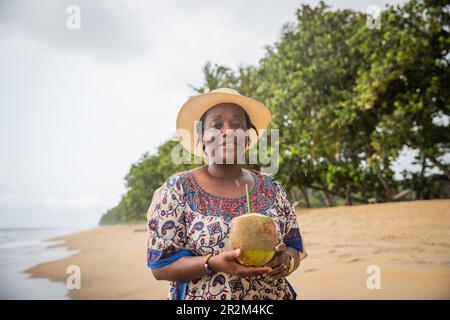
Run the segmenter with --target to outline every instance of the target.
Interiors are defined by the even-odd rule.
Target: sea
[[[0,299],[7,300],[27,299],[38,300],[55,299],[59,300],[68,299],[66,286],[65,283],[51,281],[46,279],[32,278],[22,271],[41,263],[61,259],[77,253],[77,250],[69,250],[63,247],[51,248],[48,247],[59,243],[59,241],[49,240],[53,238],[73,233],[82,230],[78,228],[0,228]]]

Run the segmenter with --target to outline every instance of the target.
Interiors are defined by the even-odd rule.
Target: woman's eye
[[[220,123],[216,123],[212,125],[213,128],[220,129],[221,125]]]
[[[240,123],[236,123],[235,125],[234,123],[234,127],[237,128],[241,128],[244,126]]]

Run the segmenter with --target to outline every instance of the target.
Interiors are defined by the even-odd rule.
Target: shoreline
[[[80,251],[66,258],[42,263],[23,271],[31,276],[29,278],[44,278],[54,281],[65,283],[70,275],[67,271],[69,266],[79,266],[81,273],[81,289],[68,290],[67,295],[70,299],[149,299],[159,299],[162,291],[164,296],[167,290],[166,286],[142,286],[141,278],[149,280],[152,276],[146,266],[146,233],[141,231],[146,225],[121,225],[101,226],[55,238],[61,242],[50,247],[64,247],[70,250],[76,249]],[[127,264],[127,261],[135,261],[140,255],[143,260],[142,266],[136,263]],[[136,281],[131,281],[127,274],[131,274]],[[159,296],[152,293],[155,289]],[[109,236],[114,233],[114,237]],[[135,277],[139,274],[139,279]]]
[[[68,250],[63,247],[48,249],[60,241],[51,239],[65,234],[77,232],[80,229],[70,228],[2,228],[0,231],[0,255],[2,258],[0,262],[0,281],[2,285],[0,289],[0,299],[10,300],[15,299],[68,299],[66,287],[62,282],[55,282],[45,278],[40,278],[30,279],[28,274],[23,271],[31,267],[44,262],[68,257],[76,253],[72,250]],[[45,291],[40,290],[45,287]]]
[[[450,200],[435,200],[410,201],[339,207],[297,210],[297,215],[308,256],[297,271],[287,278],[297,293],[297,299],[450,299]],[[65,283],[69,275],[66,271],[69,265],[78,265],[81,271],[81,289],[68,290],[67,296],[71,299],[167,299],[168,282],[155,280],[146,265],[146,224],[124,224],[98,227],[51,239],[61,242],[49,247],[64,247],[78,252],[66,258],[42,263],[23,271],[33,279],[42,278]],[[368,268],[375,265],[379,267],[381,278],[381,289],[371,289],[367,288]]]

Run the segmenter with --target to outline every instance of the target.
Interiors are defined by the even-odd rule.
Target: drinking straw
[[[247,207],[248,213],[251,213],[252,212],[251,209],[250,197],[249,193],[248,186],[249,185],[245,184],[246,195],[247,201]]]

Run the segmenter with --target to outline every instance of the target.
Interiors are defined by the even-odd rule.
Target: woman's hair
[[[200,138],[202,135],[204,131],[204,125],[206,118],[206,117],[208,110],[201,116],[199,123],[198,121],[196,129],[199,138],[197,141],[197,145],[200,140]],[[240,106],[236,104],[235,105],[242,109],[243,113],[244,111],[246,125],[248,129],[254,129],[257,135],[258,135],[258,132],[255,126],[251,121],[249,116],[245,110]],[[203,144],[203,149],[204,151],[205,147]]]

